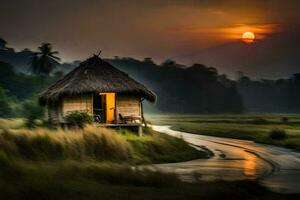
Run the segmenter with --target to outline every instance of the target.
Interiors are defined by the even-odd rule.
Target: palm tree
[[[38,59],[39,61],[38,53],[34,52],[31,55],[30,60],[28,64],[30,65],[30,71],[34,74],[38,75],[41,74],[40,69],[40,67],[38,65]]]
[[[6,49],[7,42],[2,38],[0,38],[0,49]]]
[[[38,52],[34,52],[31,58],[30,65],[30,70],[33,74],[40,75],[49,75],[58,64],[59,64],[60,58],[56,56],[59,52],[57,51],[52,51],[52,45],[49,43],[42,43],[42,44],[39,48],[38,46],[39,51]]]

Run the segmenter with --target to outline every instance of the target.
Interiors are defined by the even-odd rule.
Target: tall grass
[[[191,147],[181,139],[175,138],[161,133],[157,133],[149,130],[146,136],[140,137],[128,131],[116,131],[111,129],[101,128],[91,125],[82,129],[69,130],[40,128],[32,129],[21,128],[17,129],[0,129],[0,151],[5,152],[8,156],[25,160],[35,161],[72,160],[89,160],[104,161],[127,162],[133,164],[138,164],[170,162],[177,162],[207,157],[206,151],[198,151]]]
[[[23,159],[36,160],[46,160],[69,159],[91,159],[100,160],[123,161],[127,161],[130,156],[130,147],[126,140],[117,134],[115,131],[102,128],[98,128],[93,126],[89,126],[82,130],[74,130],[70,131],[56,130],[51,130],[43,128],[31,130],[27,129],[21,129],[15,130],[5,129],[0,132],[0,149],[9,156],[16,156]]]

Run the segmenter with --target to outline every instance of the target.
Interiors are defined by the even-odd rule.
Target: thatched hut
[[[80,65],[42,93],[39,99],[41,105],[47,106],[49,120],[54,123],[66,123],[65,116],[74,111],[78,111],[85,112],[97,118],[102,124],[140,124],[144,122],[142,102],[145,98],[151,102],[155,101],[156,97],[153,92],[152,92],[143,85],[130,77],[125,73],[112,66],[112,65],[95,55],[94,56],[81,63]]]

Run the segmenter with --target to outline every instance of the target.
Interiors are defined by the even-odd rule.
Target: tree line
[[[158,100],[154,105],[146,104],[146,109],[170,113],[231,113],[254,112],[300,112],[300,98],[298,92],[300,88],[300,75],[296,74],[287,79],[269,80],[254,80],[241,73],[237,80],[231,80],[225,75],[218,72],[216,68],[200,64],[196,64],[189,66],[179,64],[172,60],[167,60],[160,64],[155,63],[151,58],[146,58],[142,60],[131,58],[124,58],[116,57],[111,59],[105,59],[110,63],[139,81],[143,83],[157,94]],[[13,108],[29,99],[36,98],[39,93],[59,79],[67,72],[79,65],[79,61],[72,63],[60,63],[60,59],[57,51],[53,50],[52,45],[48,43],[44,43],[39,46],[35,52],[28,49],[16,53],[13,48],[8,48],[5,40],[0,39],[0,98],[5,102],[12,102],[10,107]],[[17,67],[18,63],[13,63],[17,60],[20,60],[21,65]],[[27,69],[20,73],[20,66]]]
[[[282,78],[275,80],[265,79],[257,80],[253,80],[249,77],[241,73],[237,81],[238,86],[238,90],[243,97],[244,104],[247,112],[265,112],[288,113],[300,113],[300,73],[294,74],[287,78]]]
[[[58,52],[52,50],[51,44],[43,42],[36,52],[25,50],[30,53],[27,62],[24,64],[28,65],[29,73],[16,73],[14,68],[11,64],[1,61],[0,62],[0,105],[1,103],[0,112],[0,117],[26,117],[28,120],[28,126],[32,126],[36,119],[41,117],[44,113],[44,109],[38,105],[37,101],[38,95],[40,92],[63,76],[61,72],[52,73],[54,69],[59,63],[60,58],[57,57]],[[4,55],[8,53],[10,56],[14,54],[14,49],[7,47],[6,41],[0,38],[0,54]]]
[[[239,113],[243,112],[243,103],[241,95],[238,92],[236,82],[229,79],[224,75],[219,74],[216,68],[207,66],[200,64],[195,64],[191,66],[185,66],[178,64],[174,61],[168,60],[160,64],[154,63],[151,58],[146,58],[142,61],[131,58],[117,58],[107,60],[122,70],[126,72],[152,89],[158,95],[158,100],[155,106],[159,111],[174,113]]]

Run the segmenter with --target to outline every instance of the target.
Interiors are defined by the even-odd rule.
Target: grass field
[[[200,158],[208,158],[207,151],[199,151],[191,147],[183,140],[169,136],[165,134],[155,132],[150,129],[144,130],[147,132],[144,137],[139,137],[135,134],[124,130],[118,131],[110,129],[100,128],[91,125],[82,130],[67,130],[42,128],[28,129],[22,127],[22,120],[19,119],[15,120],[0,120],[0,150],[11,157],[27,160],[36,161],[75,160],[90,160],[101,161],[124,162],[132,164],[147,164],[185,161]],[[177,154],[172,153],[177,151]]]
[[[246,115],[150,115],[147,119],[154,124],[167,125],[172,125],[173,129],[180,130],[192,133],[222,137],[251,140],[258,142],[282,146],[298,150],[300,150],[300,115],[272,114],[262,114],[258,115],[252,114]],[[282,138],[279,139],[271,137],[271,133],[277,130],[279,130],[286,135]]]
[[[140,164],[145,164],[177,162],[208,157],[207,151],[199,151],[191,147],[187,143],[180,139],[146,129],[147,136],[139,137],[133,133],[124,130],[118,131],[110,129],[100,128],[90,125],[82,130],[78,129],[63,130],[59,129],[50,129],[43,127],[28,129],[24,127],[24,119],[0,119],[0,193],[1,199],[90,199],[96,198],[113,199],[131,194],[131,191],[141,192],[161,187],[172,187],[180,183],[179,179],[173,174],[165,174],[143,170],[139,170],[133,166]],[[121,193],[114,193],[115,189],[119,189]],[[148,191],[149,199],[151,195]]]
[[[248,181],[224,182],[225,181],[189,183],[182,183],[175,175],[149,171],[139,171],[127,165],[108,162],[90,162],[66,161],[44,162],[32,162],[21,163],[11,159],[4,154],[0,152],[0,191],[1,199],[17,200],[22,199],[57,200],[61,199],[65,200],[70,199],[74,200],[85,199],[105,199],[109,200],[130,199],[156,200],[161,199],[203,199],[212,200],[221,199],[228,197],[233,200],[238,200],[242,199],[249,200],[278,200],[299,199],[300,195],[286,195],[274,193],[267,190],[256,182]]]
[[[19,119],[15,120],[0,120],[0,193],[1,199],[17,200],[22,199],[38,200],[59,199],[70,199],[74,200],[83,199],[105,199],[109,200],[126,199],[142,199],[146,200],[165,199],[205,199],[212,200],[219,199],[229,196],[233,200],[246,199],[265,200],[272,199],[276,200],[299,199],[299,195],[284,195],[271,192],[257,183],[250,181],[224,182],[225,181],[189,183],[184,183],[175,175],[140,169],[134,166],[138,164],[174,162],[208,157],[206,152],[197,151],[189,146],[182,140],[163,134],[147,130],[148,136],[140,137],[126,131],[116,131],[105,129],[101,129],[90,126],[82,130],[63,131],[59,129],[53,130],[45,128],[29,129],[23,128],[23,120]]]

